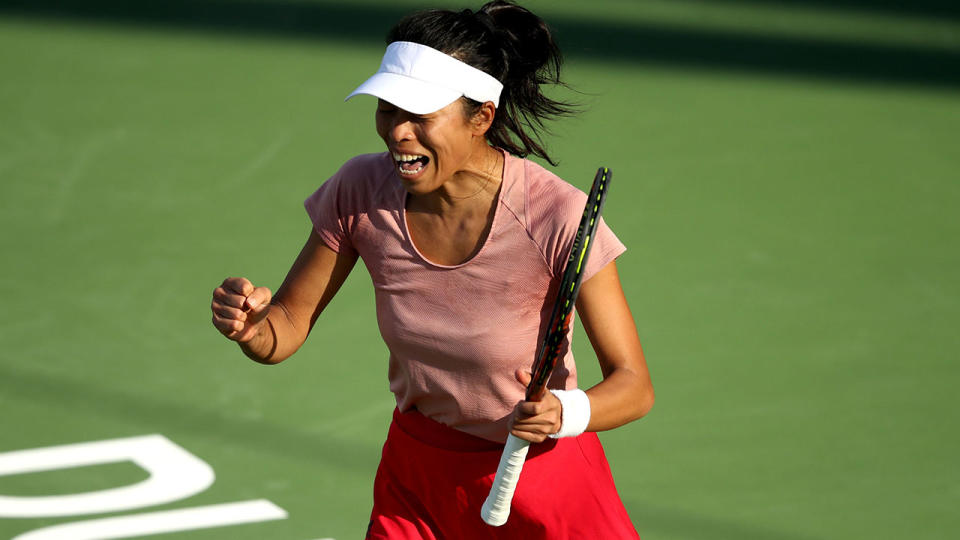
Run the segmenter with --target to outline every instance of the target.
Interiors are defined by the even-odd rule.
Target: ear
[[[474,135],[483,137],[489,129],[494,119],[496,112],[496,107],[492,101],[487,101],[481,105],[470,121],[470,125]]]

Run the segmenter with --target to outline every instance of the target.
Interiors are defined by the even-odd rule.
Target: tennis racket
[[[563,356],[563,345],[572,321],[572,313],[582,280],[593,238],[607,193],[607,187],[612,175],[609,169],[601,167],[597,172],[563,273],[557,298],[554,304],[547,333],[541,346],[532,370],[532,378],[526,390],[526,401],[540,401],[546,391],[546,385],[558,360]],[[491,490],[482,508],[481,516],[486,523],[493,526],[503,525],[508,519],[512,499],[529,447],[529,442],[509,434]]]

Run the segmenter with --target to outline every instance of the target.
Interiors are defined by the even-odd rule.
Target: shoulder
[[[523,160],[523,165],[529,224],[533,227],[545,227],[551,230],[556,231],[569,227],[571,223],[576,227],[583,212],[583,208],[587,198],[586,194],[581,190],[535,162],[528,160]]]
[[[386,152],[373,153],[360,154],[347,160],[341,168],[341,170],[357,171],[358,172],[388,169],[392,167],[392,161]]]
[[[344,163],[337,172],[319,186],[304,202],[307,211],[316,224],[323,216],[355,216],[369,213],[389,202],[388,198],[395,194],[399,184],[394,177],[392,159],[385,153],[356,155]]]
[[[526,234],[537,247],[550,271],[555,275],[561,272],[569,251],[570,242],[575,235],[586,203],[587,195],[579,189],[533,161],[510,156],[507,165],[510,175],[509,184],[504,203],[526,230]]]
[[[393,178],[393,166],[392,159],[384,152],[372,154],[362,154],[349,159],[315,191],[311,198],[316,199],[325,198],[338,200],[341,204],[354,205],[376,202],[386,193],[391,191],[390,187],[398,185]]]
[[[393,164],[392,160],[385,151],[380,153],[362,154],[354,157],[346,161],[334,175],[328,180],[351,186],[355,189],[365,190],[376,189],[391,181]]]

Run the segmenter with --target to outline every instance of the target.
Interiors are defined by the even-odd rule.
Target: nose
[[[398,142],[410,140],[414,138],[412,124],[413,123],[397,114],[397,117],[389,122],[387,133],[392,142]]]

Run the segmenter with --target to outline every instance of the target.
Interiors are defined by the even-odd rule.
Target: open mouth
[[[414,175],[422,171],[429,161],[429,157],[421,155],[406,154],[392,153],[393,158],[397,164],[397,167],[400,173],[406,175]]]

